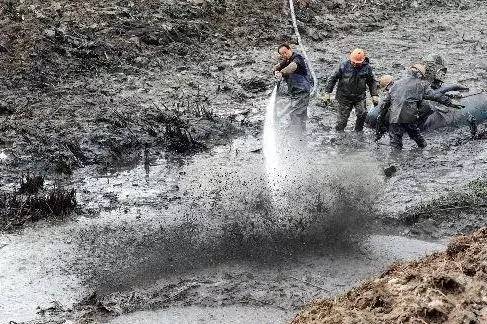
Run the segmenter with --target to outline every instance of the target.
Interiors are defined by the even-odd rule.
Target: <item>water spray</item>
[[[275,115],[276,113],[275,106],[279,82],[276,82],[270,98],[266,108],[265,121],[263,135],[263,152],[265,160],[265,165],[269,187],[271,191],[271,197],[274,197],[278,188],[278,180],[279,160],[277,148],[276,120]]]
[[[283,171],[279,161],[276,120],[276,99],[280,81],[277,80],[266,108],[266,112],[263,135],[263,152],[265,160],[265,167],[272,199],[277,199],[279,190],[279,185]],[[313,80],[313,86],[310,95],[313,96],[317,93],[317,80],[316,75],[306,52],[298,29],[293,0],[289,0],[289,6],[294,29],[302,55],[304,57]]]
[[[8,156],[3,149],[1,150],[0,151],[0,163],[3,163],[7,161],[8,160]]]

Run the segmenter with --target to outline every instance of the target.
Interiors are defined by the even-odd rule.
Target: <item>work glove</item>
[[[377,96],[372,96],[372,101],[374,106],[377,106],[379,102],[379,97]]]
[[[327,105],[331,104],[331,94],[329,93],[325,93],[322,97],[322,99],[325,105]]]

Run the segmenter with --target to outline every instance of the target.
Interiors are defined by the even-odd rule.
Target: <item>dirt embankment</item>
[[[109,165],[137,161],[144,149],[165,150],[183,153],[200,149],[228,140],[234,134],[241,131],[245,113],[222,116],[215,101],[217,97],[227,98],[229,88],[213,75],[224,69],[217,58],[231,45],[225,35],[219,33],[223,26],[239,22],[231,20],[225,24],[219,22],[222,9],[215,5],[197,5],[183,1],[141,1],[137,3],[126,1],[101,1],[77,3],[62,1],[54,3],[40,3],[36,1],[8,1],[1,4],[0,71],[1,85],[0,112],[0,144],[9,158],[9,167],[42,170],[46,168],[59,173],[68,173],[74,168],[90,164]]]
[[[485,323],[487,319],[487,286],[486,282],[487,274],[487,229],[483,228],[471,235],[458,237],[450,243],[446,252],[437,253],[419,261],[410,263],[393,265],[377,279],[368,282],[335,299],[327,299],[315,302],[301,313],[293,320],[292,324],[317,323],[474,323]]]

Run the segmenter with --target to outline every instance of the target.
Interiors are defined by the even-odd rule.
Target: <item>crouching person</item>
[[[425,66],[422,64],[415,64],[410,67],[409,72],[407,76],[395,82],[385,94],[384,101],[382,109],[389,109],[390,113],[389,121],[390,125],[389,127],[390,143],[392,148],[400,151],[403,147],[402,139],[405,132],[410,138],[415,141],[419,148],[424,148],[427,144],[422,136],[418,127],[418,122],[420,105],[423,100],[432,100],[448,106],[457,107],[452,103],[450,98],[440,92],[432,90],[429,83],[424,80],[425,74]]]

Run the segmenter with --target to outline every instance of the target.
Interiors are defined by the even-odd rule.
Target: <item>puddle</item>
[[[289,316],[286,312],[278,310],[274,308],[235,306],[229,306],[220,308],[202,307],[172,307],[165,310],[141,312],[130,315],[122,316],[106,323],[115,324],[124,324],[128,323],[139,324],[159,324],[163,323],[180,324],[222,323],[245,324],[270,324],[283,323],[289,320]]]

